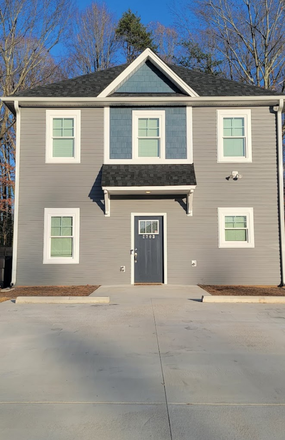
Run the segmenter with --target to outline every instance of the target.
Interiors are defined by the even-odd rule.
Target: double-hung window
[[[254,233],[253,212],[253,208],[218,208],[219,226],[219,247],[224,248],[250,248],[254,247]]]
[[[80,110],[46,110],[46,163],[80,163]]]
[[[239,163],[252,161],[251,140],[251,111],[248,109],[236,109],[234,110],[218,110],[218,162],[234,162]]]
[[[44,241],[44,264],[74,264],[79,263],[79,208],[45,208]]]
[[[136,159],[146,160],[150,162],[157,161],[165,158],[165,111],[151,110],[143,110],[139,111],[133,110],[133,157]]]

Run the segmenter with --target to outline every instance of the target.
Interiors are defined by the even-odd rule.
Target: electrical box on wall
[[[196,267],[197,265],[197,260],[192,260],[192,264],[191,262],[192,267]]]
[[[121,272],[125,272],[126,268],[125,270],[125,266],[120,266],[120,270]]]

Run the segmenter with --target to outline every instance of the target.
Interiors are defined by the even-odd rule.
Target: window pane
[[[63,133],[63,118],[54,118],[53,121],[53,136],[57,136],[61,137]]]
[[[74,157],[74,139],[66,139],[62,138],[64,139],[53,139],[53,157]]]
[[[156,221],[152,221],[151,232],[152,233],[158,233],[158,221],[154,220]]]
[[[72,236],[73,234],[73,227],[72,222],[73,224],[73,218],[71,217],[52,217],[51,220],[51,235],[52,237],[57,236]]]
[[[141,157],[159,157],[160,152],[159,151],[159,147],[160,143],[159,139],[139,139],[138,142],[138,156]]]
[[[247,226],[247,217],[245,216],[226,216],[225,219],[225,227],[228,228],[246,228]]]
[[[223,121],[223,135],[232,137],[233,136],[244,136],[244,118],[224,118]]]
[[[230,139],[224,139],[224,156],[227,157],[245,157],[245,139],[243,138],[238,139],[234,138]]]
[[[247,241],[247,231],[246,229],[240,230],[236,229],[234,230],[228,229],[226,230],[225,231],[225,241]]]
[[[51,257],[72,257],[73,251],[73,238],[51,238]]]
[[[143,220],[139,221],[139,230],[141,234],[144,234],[145,232],[145,221],[141,221]]]
[[[74,119],[72,118],[65,118],[64,121],[64,125],[63,136],[74,136]]]
[[[151,221],[146,221],[146,233],[149,234],[152,232],[151,229]]]

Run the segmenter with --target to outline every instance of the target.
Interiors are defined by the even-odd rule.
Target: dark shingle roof
[[[140,165],[107,165],[102,166],[102,186],[105,187],[109,186],[114,187],[153,186],[167,186],[190,185],[196,185],[196,178],[193,164],[160,164],[156,165],[152,164],[148,165],[144,164]]]
[[[96,97],[120,74],[124,71],[128,64],[124,64],[101,71],[96,72],[44,86],[41,86],[20,92],[14,96],[25,97]],[[173,65],[168,65],[178,76],[200,96],[252,96],[273,95],[278,94],[271,90],[267,90],[254,86],[244,84],[194,70],[191,70],[181,66]],[[140,96],[173,96],[173,93],[167,94],[156,94],[148,93]],[[115,92],[112,96],[134,96],[134,94],[120,93]],[[183,96],[183,94],[178,94],[174,96]]]

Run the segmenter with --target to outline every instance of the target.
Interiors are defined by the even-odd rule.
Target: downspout
[[[279,233],[280,241],[280,261],[281,275],[281,279],[279,287],[284,286],[285,264],[285,257],[284,252],[285,248],[284,239],[284,194],[283,157],[283,147],[282,124],[282,115],[284,103],[284,99],[280,97],[279,104],[277,111],[277,137],[278,159],[278,184],[279,193],[278,197],[279,199],[279,225],[280,235]]]
[[[14,101],[14,105],[16,113],[16,143],[15,166],[15,181],[14,204],[14,217],[13,240],[13,246],[12,269],[12,273],[11,286],[15,286],[16,282],[17,259],[18,241],[18,223],[19,201],[19,183],[20,161],[20,110],[18,101]]]

